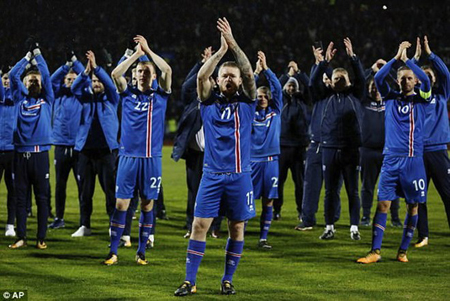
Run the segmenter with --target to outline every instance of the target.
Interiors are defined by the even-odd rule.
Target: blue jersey
[[[143,157],[161,157],[164,133],[164,129],[165,115],[169,94],[158,87],[156,91],[152,89],[142,92],[135,88],[128,86],[126,90],[121,93],[122,103],[121,143],[119,153],[120,156]]]
[[[385,120],[385,144],[383,154],[394,156],[404,156],[411,157],[422,156],[423,152],[423,126],[425,119],[425,107],[431,95],[430,82],[425,73],[410,60],[405,63],[414,73],[422,83],[419,91],[411,95],[404,95],[397,91],[391,91],[385,79],[393,64],[397,60],[393,59],[383,66],[375,76],[375,82],[380,93],[384,101],[386,101]]]
[[[430,104],[426,108],[426,116],[424,128],[424,151],[427,152],[442,150],[447,150],[447,145],[450,141],[450,132],[447,105],[448,100],[450,96],[450,74],[448,69],[444,62],[436,55],[433,53],[428,57],[436,73],[439,85],[437,89],[433,88]]]
[[[56,70],[51,77],[52,84],[55,97],[55,101],[53,107],[53,133],[52,137],[54,146],[55,145],[75,146],[76,137],[80,124],[82,105],[71,91],[71,89],[66,87],[63,82],[65,77],[70,70],[70,66],[64,65]],[[73,69],[77,75],[83,72],[83,65],[77,59],[73,64]]]
[[[9,88],[4,89],[4,88],[2,83],[0,79],[0,129],[1,127],[0,136],[0,151],[10,151],[14,150],[13,139],[13,132],[16,124],[17,108],[12,100],[11,92]]]
[[[250,159],[252,122],[254,117],[256,106],[256,102],[243,94],[236,94],[231,100],[227,100],[224,95],[219,95],[213,91],[209,99],[201,103],[201,114],[204,126],[205,142],[205,151],[203,171],[217,173],[227,172],[234,173],[251,172]]]
[[[29,62],[27,58],[24,58],[16,64],[10,72],[11,86],[11,90],[14,102],[18,105],[17,127],[14,132],[14,142],[16,150],[20,152],[38,152],[50,149],[51,145],[51,115],[52,105],[54,101],[54,95],[51,84],[49,71],[45,61],[41,55],[35,56],[37,66],[41,75],[42,91],[40,95],[36,98],[29,96],[20,78],[26,67]]]
[[[252,161],[260,161],[261,158],[269,158],[267,157],[280,154],[281,106],[282,108],[282,88],[280,83],[275,74],[269,69],[264,71],[263,72],[268,80],[272,96],[272,101],[266,109],[257,110],[255,113],[252,125],[252,133],[251,137],[252,141],[251,150],[251,155]]]

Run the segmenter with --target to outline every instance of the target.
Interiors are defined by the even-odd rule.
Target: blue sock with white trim
[[[187,251],[186,266],[186,276],[185,280],[190,282],[191,285],[195,285],[196,281],[197,272],[204,254],[206,246],[206,242],[194,240],[190,239],[188,245]]]
[[[141,213],[139,223],[139,242],[138,253],[141,253],[145,255],[146,246],[148,239],[153,227],[154,216],[153,213],[154,210],[148,211],[142,211],[141,209]]]
[[[267,240],[267,238],[271,224],[273,215],[273,206],[263,206],[260,222],[260,240]]]
[[[418,215],[417,214],[412,216],[407,213],[405,219],[404,223],[404,227],[401,244],[400,247],[401,250],[407,250],[412,239],[414,234],[418,219]]]
[[[121,211],[116,208],[113,213],[111,220],[110,227],[111,232],[110,243],[110,252],[117,254],[118,252],[118,247],[120,240],[121,237],[124,231],[126,220],[126,215],[127,211]]]
[[[221,282],[228,281],[232,282],[232,279],[240,260],[244,245],[244,241],[235,241],[230,238],[229,238],[227,242],[226,250],[225,263],[225,270],[224,275]]]
[[[382,242],[385,229],[387,221],[387,213],[382,213],[377,211],[374,217],[373,222],[373,229],[372,246],[372,250],[381,249]]]

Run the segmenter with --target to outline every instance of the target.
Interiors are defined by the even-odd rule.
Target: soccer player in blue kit
[[[402,42],[395,57],[379,70],[375,77],[375,82],[378,90],[386,102],[386,114],[385,118],[386,132],[383,163],[378,188],[378,202],[377,211],[373,220],[373,230],[372,249],[366,256],[357,260],[358,263],[368,264],[378,262],[381,258],[380,251],[387,218],[387,213],[392,201],[399,196],[405,197],[407,205],[407,212],[404,224],[404,229],[401,244],[397,254],[397,260],[401,262],[408,262],[406,252],[414,233],[418,217],[418,204],[426,202],[426,177],[423,159],[423,127],[425,119],[426,101],[430,100],[431,92],[430,81],[426,74],[407,57],[407,49],[412,45],[408,42]],[[405,63],[407,67],[400,67],[397,72],[397,78],[400,88],[400,92],[391,90],[385,79],[391,69],[393,64],[400,59]],[[421,83],[420,89],[416,92],[415,87],[419,79]]]
[[[280,83],[275,74],[271,71],[267,65],[265,54],[259,50],[257,65],[255,71],[255,82],[257,82],[256,77],[261,73],[265,76],[269,84],[269,87],[262,86],[257,88],[257,101],[258,103],[252,127],[252,143],[251,156],[252,178],[254,195],[254,199],[258,199],[262,198],[262,211],[260,221],[260,238],[258,246],[264,249],[270,249],[273,247],[266,241],[272,220],[273,212],[273,200],[278,198],[278,185],[279,171],[278,156],[280,152],[281,109],[283,105],[282,98],[282,88]]]
[[[174,296],[185,296],[196,292],[196,275],[206,248],[206,235],[214,217],[219,216],[219,211],[228,218],[229,237],[226,248],[225,263],[225,270],[221,286],[221,293],[227,295],[236,293],[232,283],[233,275],[238,265],[243,250],[245,221],[255,216],[251,170],[250,157],[252,122],[255,116],[256,102],[256,86],[252,69],[250,62],[233,37],[230,25],[226,19],[218,18],[217,27],[221,34],[221,47],[200,69],[197,78],[198,95],[201,102],[201,114],[204,126],[205,142],[205,150],[202,179],[197,196],[192,231],[187,250],[186,267],[186,275],[185,280],[175,292]],[[219,67],[217,82],[219,93],[213,90],[214,84],[212,77],[213,71],[229,48],[237,61],[224,63]]]
[[[141,212],[139,224],[139,243],[136,258],[136,262],[140,265],[147,265],[149,261],[145,260],[145,253],[147,241],[153,226],[153,205],[160,191],[162,167],[161,161],[165,114],[168,98],[171,91],[172,69],[164,60],[150,49],[146,39],[139,35],[133,39],[138,43],[136,52],[130,57],[117,66],[112,72],[112,77],[122,100],[121,144],[119,150],[119,161],[116,182],[116,208],[111,219],[111,237],[110,252],[103,264],[112,265],[118,263],[117,252],[118,246],[125,226],[127,210],[135,190],[138,190],[141,198]],[[142,61],[136,66],[137,87],[135,88],[127,84],[123,74],[144,54],[148,54],[161,72],[159,79],[159,85],[154,91],[151,87],[153,77],[151,63]]]

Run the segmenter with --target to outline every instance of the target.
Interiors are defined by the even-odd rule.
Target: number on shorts
[[[253,204],[253,191],[251,191],[246,194],[247,200],[247,205],[250,206]]]
[[[159,190],[161,183],[161,177],[152,177],[150,178],[151,184],[150,188],[157,188]]]
[[[423,179],[419,179],[419,181],[415,180],[413,182],[416,191],[423,190],[425,189],[425,181]]]
[[[278,187],[278,178],[276,177],[272,177],[271,180],[273,181],[273,185],[271,185],[275,188]]]

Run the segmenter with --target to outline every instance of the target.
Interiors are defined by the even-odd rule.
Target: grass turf
[[[430,245],[420,249],[410,247],[408,255],[410,262],[405,265],[394,260],[401,239],[402,229],[387,226],[382,250],[383,262],[370,265],[355,264],[356,259],[366,254],[371,245],[371,227],[361,227],[362,241],[351,241],[349,234],[349,222],[347,200],[344,189],[342,195],[342,212],[335,239],[330,241],[322,241],[318,239],[323,230],[323,200],[322,196],[317,217],[319,225],[306,232],[295,231],[296,217],[292,181],[289,177],[285,187],[286,198],[281,221],[273,221],[269,239],[274,248],[269,251],[257,249],[259,225],[258,218],[252,219],[248,225],[244,253],[233,282],[237,290],[237,296],[229,297],[238,300],[406,300],[412,299],[429,300],[445,300],[450,298],[450,261],[447,256],[450,245],[450,234],[441,200],[432,184],[429,190]],[[174,300],[173,292],[184,279],[185,255],[188,240],[183,238],[186,200],[185,162],[174,163],[170,158],[171,147],[164,147],[163,172],[164,197],[169,220],[157,220],[155,248],[146,253],[150,263],[146,266],[137,266],[134,261],[138,233],[136,220],[132,226],[132,249],[119,248],[119,265],[107,267],[100,264],[109,251],[108,220],[105,209],[103,192],[97,182],[92,220],[93,236],[81,238],[71,238],[70,234],[78,228],[79,213],[76,188],[72,176],[68,186],[65,220],[65,229],[49,230],[47,236],[48,250],[38,250],[34,248],[36,229],[36,217],[28,219],[29,247],[17,250],[9,250],[8,246],[15,238],[0,236],[0,289],[28,289],[29,300]],[[196,296],[187,297],[199,300],[217,300],[225,298],[218,293],[224,264],[225,230],[221,239],[207,239],[207,250],[197,277],[198,291]],[[6,224],[6,187],[1,183],[0,196],[2,203],[0,213],[0,226]],[[54,190],[54,169],[52,165],[51,170],[51,183]],[[400,212],[402,217],[405,213],[405,206],[402,201]],[[36,205],[32,206],[36,216]],[[257,200],[258,211],[261,206]]]

